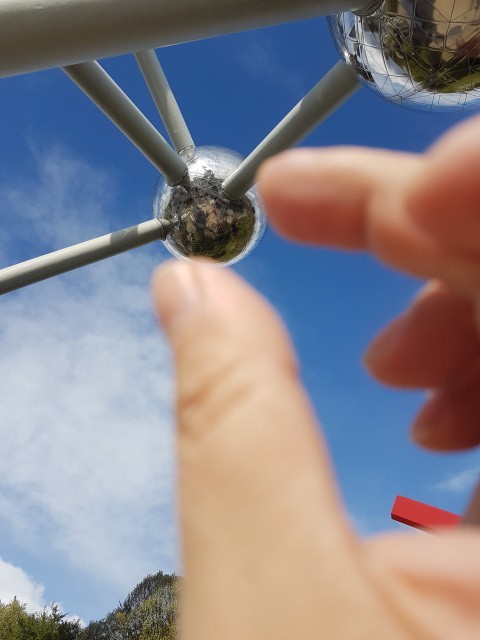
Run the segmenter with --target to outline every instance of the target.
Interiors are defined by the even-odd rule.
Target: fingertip
[[[414,442],[423,448],[439,452],[470,450],[480,444],[480,401],[478,395],[479,373],[476,371],[453,387],[439,390],[429,393],[426,402],[417,416],[412,426],[411,435]]]
[[[295,167],[298,150],[289,150],[276,155],[270,158],[263,163],[257,173],[256,179],[262,201],[265,207],[269,222],[274,230],[283,237],[291,240],[302,239],[298,237],[299,231],[299,225],[303,227],[303,223],[297,215],[299,206],[298,197],[298,191],[295,186]]]
[[[258,170],[256,176],[257,181],[262,194],[269,195],[274,195],[276,186],[278,182],[282,181],[278,179],[289,173],[289,164],[291,160],[291,156],[296,154],[294,150],[288,150],[275,155],[264,161]]]
[[[256,179],[261,199],[265,207],[268,218],[270,223],[275,230],[282,235],[289,237],[288,226],[285,229],[285,220],[288,220],[290,205],[288,194],[284,193],[286,185],[291,178],[288,166],[289,162],[288,156],[292,152],[284,152],[265,160],[257,172]]]
[[[395,369],[395,359],[402,344],[404,335],[407,329],[407,321],[405,317],[401,316],[392,322],[377,335],[368,346],[363,357],[363,363],[372,376],[380,380],[387,382],[389,381],[389,373],[393,360],[393,369]]]
[[[426,153],[430,156],[444,154],[449,155],[453,148],[470,144],[473,138],[477,140],[480,135],[480,115],[477,114],[462,121],[450,129],[436,141],[431,146]]]
[[[262,184],[270,180],[277,182],[279,176],[283,177],[304,169],[311,166],[313,159],[322,153],[322,149],[304,148],[299,148],[295,149],[289,149],[281,152],[271,157],[264,161],[257,172],[257,176]]]
[[[312,175],[312,160],[320,151],[298,149],[285,151],[265,161],[260,168],[257,174],[258,186],[271,223],[281,234],[294,238],[298,235],[299,225],[304,226],[301,219],[305,206],[310,198],[312,191],[317,189],[318,180],[322,180],[318,170]]]
[[[471,369],[479,357],[480,351],[480,340],[475,322],[474,309],[471,299],[451,290],[439,281],[430,280],[415,297],[406,311],[387,326],[372,342],[365,355],[364,361],[367,368],[374,377],[390,385],[407,388],[443,388],[453,385]]]
[[[178,294],[177,289],[176,282],[179,276],[181,277],[182,267],[179,269],[175,260],[171,260],[158,266],[153,273],[151,281],[151,290],[155,311],[160,324],[167,334],[170,334],[170,329],[181,310],[181,295]]]
[[[180,373],[192,377],[192,372],[185,363],[195,360],[197,352],[210,350],[211,354],[205,357],[205,363],[214,365],[216,356],[222,353],[237,354],[245,359],[256,356],[258,362],[264,358],[283,370],[297,371],[297,363],[291,342],[283,324],[273,308],[259,293],[232,271],[208,260],[197,259],[187,262],[171,260],[158,267],[153,274],[151,288],[156,314],[172,347]]]
[[[188,321],[190,316],[199,310],[206,297],[205,292],[206,283],[209,277],[208,273],[213,267],[208,261],[182,262],[175,260],[170,260],[155,269],[152,278],[151,287],[155,310],[158,318],[168,337],[172,338],[179,326]]]
[[[362,164],[357,162],[357,158],[366,155],[371,159],[368,151],[348,148],[301,149],[285,152],[267,162],[259,173],[259,187],[272,225],[283,236],[306,243],[349,249],[365,249],[365,230],[366,198],[373,180],[362,169]]]

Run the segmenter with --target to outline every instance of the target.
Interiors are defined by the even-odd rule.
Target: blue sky
[[[151,313],[148,286],[152,269],[169,254],[158,244],[0,298],[0,600],[7,601],[16,594],[33,608],[55,600],[67,611],[88,621],[109,612],[147,572],[179,570],[174,519],[172,436],[172,373],[168,350]],[[291,331],[302,365],[303,377],[323,425],[349,512],[362,535],[402,526],[388,520],[395,495],[402,494],[461,513],[480,467],[476,453],[441,456],[418,451],[408,440],[408,428],[423,395],[386,389],[368,377],[361,363],[363,350],[378,329],[404,308],[421,283],[387,269],[368,256],[305,247],[282,240],[269,230],[256,252],[236,269],[276,306]],[[150,218],[151,202],[158,175],[155,170],[59,70],[1,80],[0,87],[0,214],[0,267]],[[246,155],[338,59],[324,19],[320,19],[160,49],[158,53],[197,145],[221,145]],[[398,109],[363,89],[303,143],[310,146],[350,144],[420,151],[461,118],[461,114],[429,114]],[[107,69],[138,106],[163,131],[151,99],[132,56],[103,61]]]

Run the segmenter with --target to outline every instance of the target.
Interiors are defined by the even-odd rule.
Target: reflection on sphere
[[[352,13],[342,13],[329,18],[331,32],[342,57],[353,67],[363,82],[389,101],[405,106],[427,110],[450,110],[473,109],[480,107],[480,2],[476,0],[385,0],[378,10],[370,16],[361,17]]]
[[[172,228],[167,237],[165,244],[171,253],[181,259],[196,257],[205,257],[224,264],[231,264],[240,260],[250,253],[260,240],[265,228],[265,218],[256,190],[251,188],[241,200],[230,200],[222,191],[223,182],[241,163],[242,157],[234,152],[220,147],[199,147],[187,162],[190,184],[184,184],[171,187],[161,181],[157,188],[154,200],[154,215],[158,218],[164,218],[172,223]]]

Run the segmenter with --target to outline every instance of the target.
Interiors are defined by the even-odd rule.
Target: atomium
[[[232,200],[223,192],[223,183],[242,162],[242,157],[234,152],[223,148],[210,146],[197,148],[192,158],[187,161],[188,179],[177,185],[171,187],[162,179],[157,186],[153,205],[154,215],[157,219],[169,221],[171,227],[164,244],[174,256],[181,259],[200,257],[209,258],[225,265],[235,263],[250,253],[261,239],[265,229],[265,218],[257,191],[253,187],[240,200]]]
[[[328,18],[333,38],[342,57],[355,71],[364,84],[389,101],[403,106],[427,110],[447,110],[472,109],[480,107],[480,3],[476,0],[384,0],[372,15],[358,15],[352,12],[337,14]]]
[[[36,0],[2,0],[2,18],[0,25],[0,76],[58,65],[164,177],[154,196],[154,217],[123,229],[0,269],[0,295],[152,242],[163,241],[167,249],[180,260],[201,256],[229,265],[248,255],[260,239],[266,225],[261,203],[254,186],[258,169],[266,159],[298,143],[355,94],[362,84],[396,105],[431,110],[463,110],[480,108],[480,0],[281,0],[197,0],[191,4],[187,21],[179,0],[143,0],[140,14],[129,0],[61,0],[62,11],[58,10],[59,0],[42,0],[40,11]],[[326,15],[341,58],[266,135],[243,160],[231,150],[196,145],[152,45],[162,46],[245,29],[246,24],[258,28],[294,19]],[[170,144],[95,58],[102,58],[135,50],[134,56],[169,137]],[[115,5],[119,19],[112,22],[110,5]]]
[[[362,83],[387,100],[397,105],[432,110],[464,110],[480,107],[480,0],[237,0],[144,0],[140,3],[123,0],[0,0],[0,77],[59,66],[164,177],[154,196],[154,217],[122,229],[0,269],[0,295],[160,240],[174,255],[182,259],[200,255],[228,265],[247,255],[259,240],[266,225],[261,203],[253,185],[262,161],[298,143],[355,94]],[[331,33],[342,57],[257,145],[243,161],[235,152],[213,147],[195,148],[195,144],[153,47],[160,47],[274,25],[297,19],[313,18],[330,13]],[[96,60],[130,52],[134,55],[170,139],[171,145]],[[189,59],[192,72],[198,76],[203,93],[212,92],[215,98],[224,96],[223,78],[216,65]],[[405,509],[405,498],[392,509],[392,518],[423,528],[432,523],[432,508],[423,504],[421,519],[417,502]],[[477,488],[462,524],[480,524],[480,487]],[[458,523],[457,517],[442,510],[438,523]],[[254,106],[257,95],[244,92],[239,106],[250,100]],[[57,112],[71,114],[61,105]],[[198,92],[191,99],[199,103]]]

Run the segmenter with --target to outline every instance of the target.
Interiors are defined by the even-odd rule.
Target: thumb
[[[213,616],[213,611],[228,617],[228,608],[243,605],[234,617],[248,623],[249,609],[258,605],[258,595],[251,593],[253,575],[265,587],[279,592],[284,568],[288,565],[288,606],[292,608],[292,580],[304,583],[306,577],[320,561],[325,580],[325,557],[349,544],[350,536],[341,514],[329,467],[309,402],[298,380],[297,367],[288,337],[278,317],[263,299],[231,271],[200,263],[170,263],[158,270],[154,278],[153,289],[157,311],[172,347],[176,367],[180,514],[185,581],[184,590],[184,638],[203,638],[198,625],[208,627],[207,637],[232,637]],[[226,591],[229,599],[220,605]],[[271,620],[278,616],[270,611]]]

